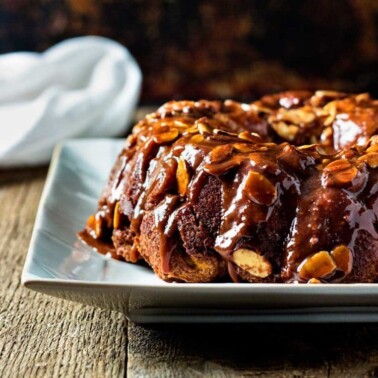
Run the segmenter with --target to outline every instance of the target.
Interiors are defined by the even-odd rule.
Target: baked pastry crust
[[[137,124],[128,138],[112,170],[107,184],[99,201],[97,212],[89,218],[85,230],[79,234],[89,244],[129,262],[145,261],[165,281],[202,282],[230,279],[237,282],[375,282],[378,278],[378,168],[378,102],[366,94],[352,95],[338,92],[318,91],[313,92],[288,92],[267,96],[248,105],[230,101],[189,101],[169,102]]]

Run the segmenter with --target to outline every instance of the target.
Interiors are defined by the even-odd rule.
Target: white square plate
[[[230,321],[247,322],[303,322],[378,321],[378,284],[325,284],[321,285],[221,283],[207,284],[180,284],[163,282],[148,268],[111,259],[92,250],[77,239],[76,233],[83,228],[86,219],[96,208],[98,198],[117,155],[123,144],[123,140],[102,139],[68,141],[56,149],[40,204],[29,250],[22,277],[23,284],[30,289],[71,300],[125,312],[129,319],[138,322],[226,322]]]

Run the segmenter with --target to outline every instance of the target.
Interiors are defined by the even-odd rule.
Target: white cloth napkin
[[[0,55],[0,167],[8,167],[43,164],[49,161],[53,149],[57,142],[70,137],[106,137],[117,136],[125,132],[129,124],[139,97],[142,77],[141,72],[136,62],[125,47],[109,39],[91,36],[75,38],[62,42],[42,53],[23,52]]]

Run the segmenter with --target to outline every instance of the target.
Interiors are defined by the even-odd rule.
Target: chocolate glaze
[[[231,101],[169,102],[135,126],[115,164],[95,215],[91,217],[80,237],[101,251],[98,243],[112,244],[119,255],[131,262],[144,258],[162,278],[194,282],[212,280],[227,274],[235,281],[266,282],[307,282],[309,278],[322,282],[375,282],[378,277],[378,236],[376,227],[378,212],[378,149],[375,136],[378,125],[378,102],[366,95],[347,95],[343,93],[320,91],[314,92],[288,92],[265,97],[251,104],[242,104]],[[234,253],[241,249],[255,252],[272,266],[272,273],[261,277],[246,266],[238,266]],[[215,276],[203,278],[200,273],[201,267],[192,256],[213,256],[212,263],[221,267]],[[153,233],[158,233],[158,254],[154,260],[141,241],[151,238]],[[182,269],[197,269],[199,274],[182,278],[171,260],[176,253],[180,258]],[[153,217],[148,235],[141,235],[141,226],[151,213]]]

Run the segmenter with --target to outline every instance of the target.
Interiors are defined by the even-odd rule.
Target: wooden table
[[[260,377],[320,377],[324,376],[343,377],[378,376],[378,325],[373,324],[297,325],[151,325],[145,326],[128,323],[124,315],[58,299],[27,290],[20,285],[20,278],[31,234],[37,207],[46,176],[47,168],[0,171],[0,377],[79,377],[83,376],[94,377],[196,377],[204,376],[217,377],[239,376]]]

